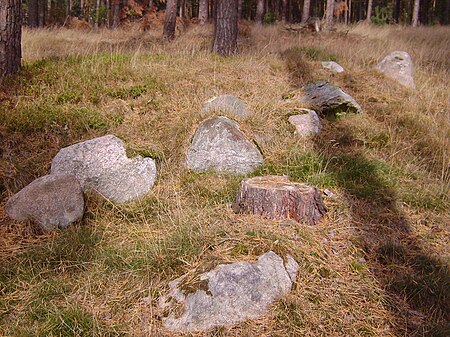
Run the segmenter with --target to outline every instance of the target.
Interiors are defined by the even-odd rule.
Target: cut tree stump
[[[285,219],[292,219],[312,225],[318,223],[322,218],[326,211],[326,209],[319,192],[315,187],[302,183],[290,182],[287,177],[281,176],[258,176],[260,177],[247,178],[242,181],[233,206],[234,213],[240,213],[255,214],[267,218],[276,220]]]

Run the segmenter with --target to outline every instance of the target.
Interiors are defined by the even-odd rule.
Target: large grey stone
[[[289,122],[295,126],[296,130],[296,134],[303,136],[308,136],[313,135],[319,133],[322,127],[320,120],[317,114],[314,110],[306,109],[301,109],[301,111],[305,112],[304,114],[289,116]]]
[[[301,100],[312,107],[316,111],[325,115],[331,115],[339,113],[358,113],[362,110],[360,106],[353,98],[338,87],[323,81],[322,81],[307,85],[303,89],[305,95]]]
[[[78,179],[84,190],[95,190],[106,198],[119,203],[130,201],[141,197],[147,194],[153,186],[156,176],[156,166],[154,160],[150,158],[144,158],[140,156],[131,159],[126,156],[126,151],[123,142],[118,138],[112,135],[107,135],[98,138],[75,144],[60,150],[53,160],[51,168],[51,174],[67,174],[75,176]]]
[[[257,147],[250,141],[246,139],[244,135],[240,130],[239,124],[223,116],[216,116],[205,120],[199,126],[196,131],[188,151],[186,163],[187,167],[195,171],[202,171],[213,170],[220,172],[239,174],[245,174],[252,171],[263,162],[263,158]]]
[[[35,180],[9,199],[5,206],[6,214],[13,219],[20,221],[30,220],[39,224],[43,230],[47,231],[57,228],[64,228],[73,223],[82,219],[84,211],[84,199],[82,190],[80,185],[76,178],[72,176],[62,175],[46,175]]]
[[[244,102],[243,102],[238,98],[232,95],[220,95],[222,96],[215,97],[206,102],[204,106],[201,111],[204,114],[211,112],[215,112],[228,113],[231,117],[240,119],[248,117],[250,114]]]
[[[321,62],[322,67],[329,70],[334,73],[340,73],[344,72],[344,68],[340,65],[337,63],[333,61],[324,61],[326,62]]]
[[[395,80],[404,85],[411,88],[415,88],[415,85],[413,77],[413,65],[411,57],[407,52],[401,51],[394,51],[385,57],[376,67],[377,70],[383,73],[390,78]]]
[[[169,294],[161,298],[160,306],[165,309],[181,304],[185,306],[180,318],[171,313],[164,321],[164,326],[170,330],[182,332],[203,331],[218,326],[229,326],[248,319],[255,319],[267,312],[271,303],[285,295],[289,292],[296,277],[298,266],[297,262],[290,256],[286,257],[288,261],[285,267],[283,259],[273,252],[269,252],[259,257],[257,262],[242,262],[220,265],[211,271],[200,275],[200,280],[207,283],[207,290],[200,290],[187,294],[179,288],[185,278],[183,277],[169,283],[170,290]]]

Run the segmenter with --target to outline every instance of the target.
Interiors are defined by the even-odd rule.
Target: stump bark
[[[311,225],[316,224],[321,220],[326,211],[326,209],[319,192],[315,187],[301,183],[290,182],[287,177],[279,176],[258,176],[260,177],[247,178],[242,181],[233,206],[234,213],[243,213],[259,215],[263,217],[276,220],[285,219],[292,219],[298,222],[303,222]]]

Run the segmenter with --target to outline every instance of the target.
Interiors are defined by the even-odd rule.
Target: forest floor
[[[276,302],[265,317],[228,328],[219,328],[198,336],[449,336],[450,290],[449,258],[450,254],[449,212],[450,144],[450,27],[417,28],[352,26],[327,34],[291,33],[277,26],[258,28],[243,27],[239,38],[240,54],[226,59],[210,53],[212,27],[191,27],[170,44],[163,43],[160,33],[141,32],[137,29],[89,32],[63,29],[23,31],[24,68],[16,79],[10,79],[0,93],[0,336],[171,336],[163,327],[157,299],[168,289],[168,282],[192,270],[205,271],[220,263],[253,260],[270,249],[283,256],[289,252],[300,264],[299,276],[290,295]],[[61,147],[111,133],[126,141],[129,153],[156,158],[159,178],[148,197],[120,206],[89,193],[84,221],[64,231],[41,233],[31,224],[20,224],[6,218],[3,208],[7,198],[37,177],[48,174],[51,160]],[[289,176],[292,181],[306,182],[333,191],[334,198],[324,197],[328,212],[323,222],[313,227],[289,221],[271,221],[252,216],[234,214],[230,207],[242,177],[188,171],[183,164],[189,141],[202,118],[199,111],[206,100],[223,93],[235,94],[245,101],[253,115],[240,124],[248,136],[257,139],[266,161],[253,175],[273,174]],[[295,136],[287,118],[301,108],[299,87],[314,80],[326,80],[340,86],[362,105],[364,113],[323,120],[323,130],[316,138],[306,140]],[[417,90],[409,90],[377,73],[372,67],[392,50],[405,50],[413,56]],[[337,60],[347,71],[335,76],[321,68],[320,61]]]

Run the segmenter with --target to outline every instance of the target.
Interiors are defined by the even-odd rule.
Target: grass
[[[252,261],[269,250],[294,256],[301,268],[291,294],[274,304],[266,317],[201,334],[205,336],[447,336],[448,288],[450,129],[447,80],[449,31],[447,27],[422,27],[418,29],[362,26],[342,27],[332,34],[289,34],[276,25],[254,28],[239,40],[240,55],[226,59],[209,53],[212,27],[192,27],[170,44],[164,44],[158,32],[143,33],[136,29],[90,32],[64,29],[46,30],[25,30],[23,43],[24,69],[0,91],[0,193],[0,334],[7,336],[141,335],[168,336],[160,321],[159,297],[166,292],[168,282],[187,273],[186,290],[200,286],[197,275],[223,262]],[[117,206],[94,195],[87,195],[87,211],[82,223],[63,231],[42,234],[33,224],[19,224],[5,217],[3,208],[7,198],[37,177],[48,173],[51,160],[62,146],[110,133],[124,139],[129,157],[140,155],[158,160],[158,180],[151,193],[141,200]],[[242,177],[188,171],[184,165],[186,148],[202,118],[200,110],[206,100],[221,93],[233,93],[246,102],[253,116],[240,123],[243,131],[257,142],[266,162],[251,175],[276,174],[331,190],[335,196],[324,198],[328,211],[325,221],[315,227],[306,227],[291,221],[276,222],[248,215],[235,215],[230,207]],[[287,119],[300,110],[298,85],[322,79],[340,86],[362,105],[364,113],[323,120],[323,130],[316,138],[298,139]],[[417,91],[410,91],[374,71],[373,65],[396,48],[408,51],[414,59]],[[321,68],[320,61],[337,60],[347,71],[343,74],[332,74]]]

